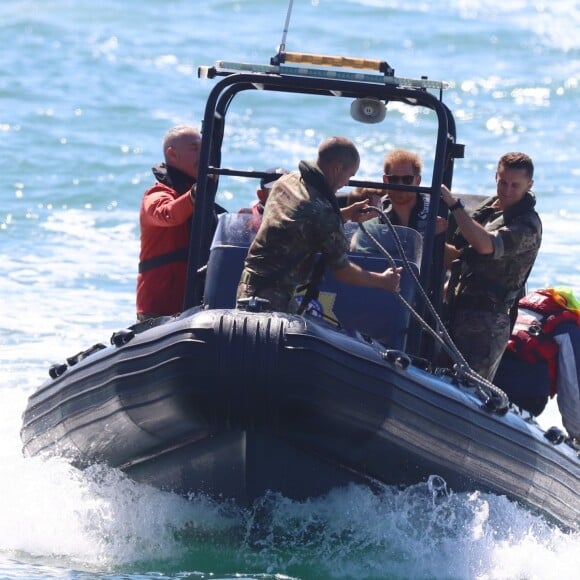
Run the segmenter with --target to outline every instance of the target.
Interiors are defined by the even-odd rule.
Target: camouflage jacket
[[[479,304],[486,310],[486,304],[503,304],[510,308],[523,288],[533,265],[540,247],[542,235],[542,224],[539,216],[535,210],[536,201],[533,193],[529,192],[518,203],[504,212],[496,207],[496,197],[489,198],[474,210],[472,217],[486,229],[493,237],[493,254],[479,254],[471,248],[458,230],[452,239],[452,243],[463,252],[456,264],[457,272],[452,271],[450,282],[452,292],[459,301],[458,306],[465,302]]]
[[[342,220],[334,192],[330,191],[323,174],[316,165],[302,161],[299,165],[299,172],[292,172],[279,178],[270,192],[260,227],[249,249],[245,264],[245,271],[259,279],[261,288],[272,287],[291,295],[299,285],[308,282],[316,256],[320,252],[328,269],[340,269],[346,265],[348,244],[345,238]]]

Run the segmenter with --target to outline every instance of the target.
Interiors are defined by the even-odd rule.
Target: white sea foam
[[[195,79],[195,68],[222,58],[266,64],[280,42],[287,4],[260,1],[140,2],[138,11],[112,0],[94,4],[62,0],[51,2],[5,0],[0,5],[3,81],[0,233],[0,575],[4,578],[129,578],[158,577],[363,578],[406,577],[502,579],[521,578],[576,578],[579,534],[565,534],[504,498],[477,493],[432,497],[425,485],[402,491],[388,488],[375,493],[356,487],[337,491],[326,498],[302,503],[271,496],[249,513],[201,498],[184,499],[132,483],[114,471],[102,468],[80,473],[60,460],[23,459],[19,440],[20,418],[28,395],[46,379],[49,365],[101,341],[134,320],[134,296],[138,246],[138,202],[152,178],[149,168],[160,160],[161,134],[172,125],[187,121],[200,125],[206,97],[216,81]],[[465,144],[465,159],[456,159],[453,184],[457,192],[492,193],[495,162],[504,151],[516,149],[530,153],[536,164],[535,188],[544,225],[544,241],[529,286],[570,285],[580,297],[577,109],[580,6],[567,0],[547,2],[472,0],[409,3],[396,0],[321,2],[295,2],[287,40],[287,50],[386,59],[398,75],[455,81],[443,98],[456,115],[458,142]],[[412,110],[388,110],[389,125],[358,127],[340,122],[336,103],[324,115],[307,113],[299,104],[279,106],[274,99],[265,106],[268,118],[251,129],[259,114],[252,106],[232,111],[231,142],[223,157],[248,168],[262,169],[283,161],[291,170],[301,158],[312,158],[319,138],[349,130],[362,152],[361,176],[380,176],[383,153],[396,145],[413,149],[430,159],[421,118]],[[232,211],[254,200],[255,183],[242,179],[221,182],[220,199]],[[545,427],[559,422],[554,401],[539,419]],[[297,127],[288,133],[281,124],[295,118]]]

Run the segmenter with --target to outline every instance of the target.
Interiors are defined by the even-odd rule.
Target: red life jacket
[[[543,360],[547,362],[550,380],[550,398],[556,394],[558,371],[558,345],[553,337],[558,325],[563,322],[572,320],[580,325],[580,316],[565,308],[555,300],[553,291],[549,289],[541,289],[528,294],[519,301],[518,316],[506,349],[514,353],[527,362],[534,363]]]

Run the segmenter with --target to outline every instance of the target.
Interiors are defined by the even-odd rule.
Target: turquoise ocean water
[[[580,535],[566,534],[502,497],[477,493],[434,498],[426,485],[404,490],[386,488],[376,495],[360,487],[336,490],[327,497],[299,504],[273,495],[247,511],[201,497],[183,498],[132,483],[114,471],[97,467],[81,474],[63,462],[21,458],[19,424],[27,396],[46,378],[49,365],[99,341],[133,321],[138,239],[138,210],[141,194],[151,182],[150,166],[160,160],[160,139],[169,126],[183,122],[200,124],[206,97],[214,82],[197,79],[197,67],[220,59],[268,63],[281,40],[287,5],[285,1],[238,0],[124,0],[3,0],[0,6],[0,428],[0,578],[118,579],[297,578],[569,579],[579,577]],[[510,150],[526,150],[536,161],[535,189],[545,228],[544,243],[530,280],[530,287],[567,284],[580,296],[578,181],[580,177],[579,115],[580,77],[580,4],[576,1],[464,0],[404,2],[397,0],[296,0],[286,42],[287,50],[386,59],[400,75],[453,81],[444,99],[456,116],[458,140],[466,145],[466,157],[455,163],[454,190],[481,194],[493,191],[493,172],[498,155]],[[265,168],[279,163],[271,157],[271,145],[283,143],[288,166],[311,154],[322,136],[342,132],[332,115],[311,120],[318,130],[284,134],[282,122],[291,115],[309,127],[309,112],[298,104],[290,109],[272,104],[269,123],[250,130],[251,108],[235,116],[227,155],[251,168]],[[394,143],[428,154],[416,134],[417,119],[395,111],[395,133],[353,134],[363,155],[362,173],[378,173],[383,153]],[[223,194],[221,202],[232,211],[253,201],[253,185],[241,181]],[[547,426],[559,422],[553,403],[541,419]]]

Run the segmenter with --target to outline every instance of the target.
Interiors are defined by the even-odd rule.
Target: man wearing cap
[[[260,181],[260,186],[256,193],[258,198],[258,201],[248,208],[243,208],[239,210],[239,213],[250,213],[259,218],[263,215],[265,204],[271,189],[280,176],[288,173],[287,169],[279,167],[275,168],[271,168],[267,170],[268,176],[262,177]]]
[[[249,249],[237,291],[237,302],[254,297],[268,300],[270,310],[285,312],[296,312],[298,304],[293,297],[297,288],[311,279],[317,255],[321,255],[325,265],[340,282],[361,286],[378,287],[393,292],[398,292],[400,283],[400,269],[389,268],[383,272],[366,271],[350,261],[347,256],[348,244],[344,232],[343,221],[354,217],[367,202],[359,202],[341,210],[337,202],[336,193],[359,170],[360,156],[353,142],[343,137],[330,137],[320,144],[316,163],[301,161],[298,172],[289,173],[280,177],[271,190],[260,227]]]

